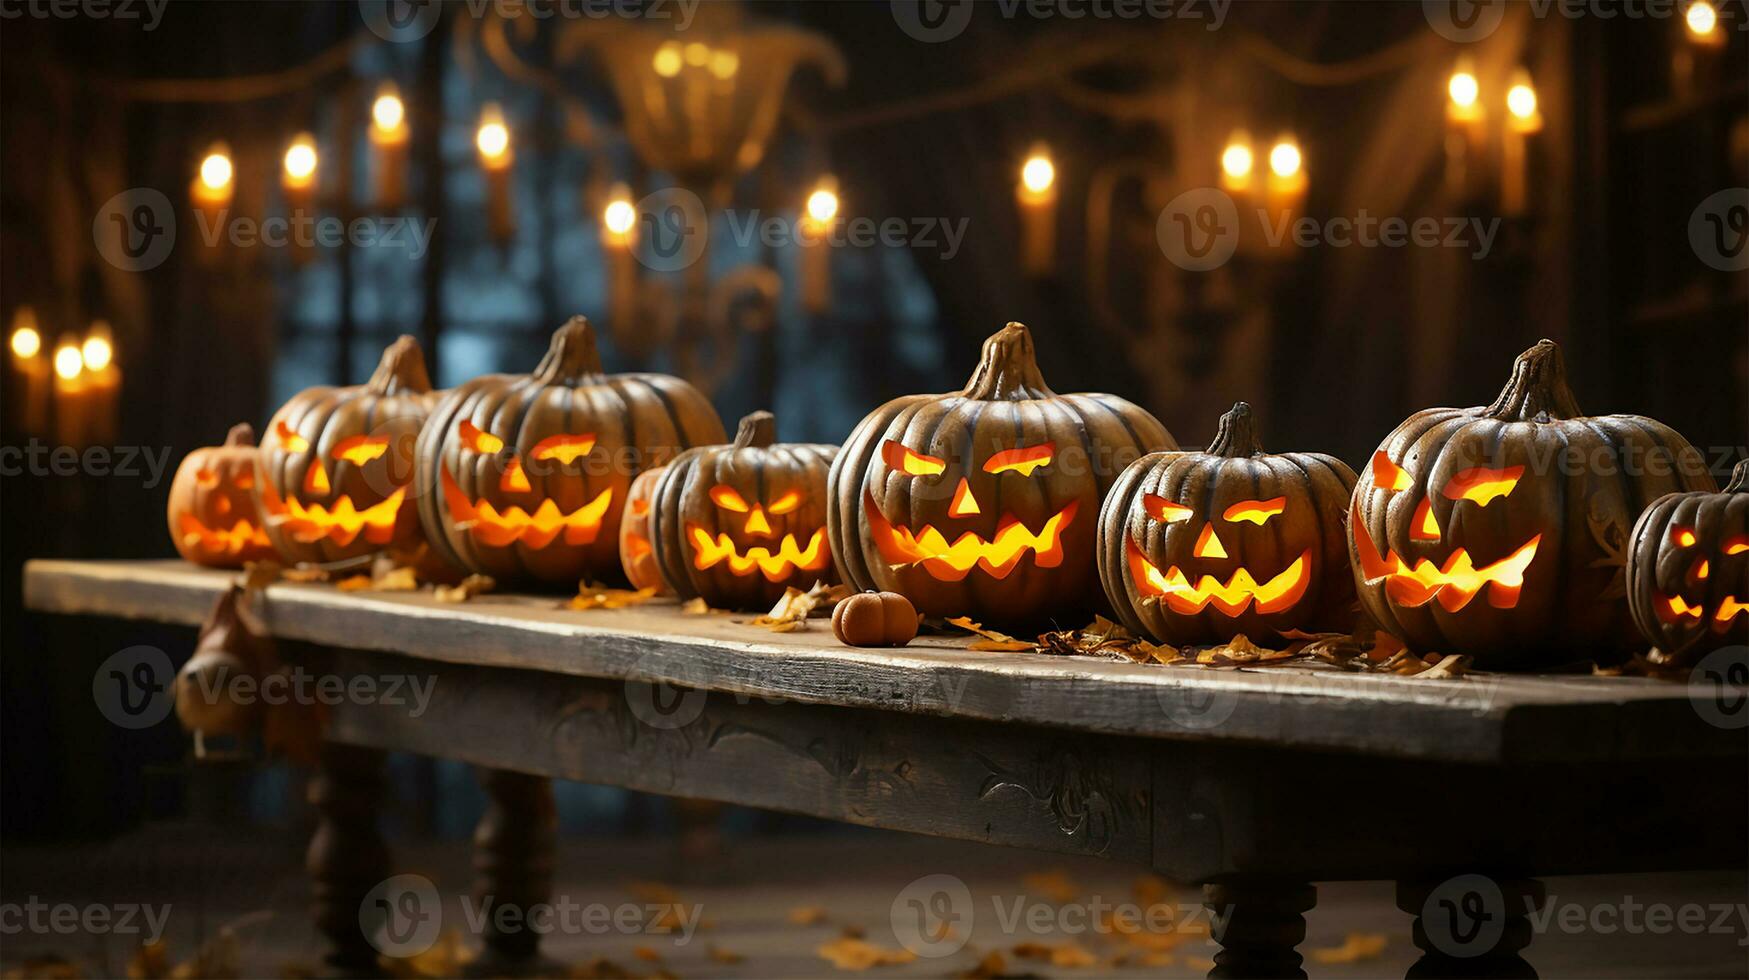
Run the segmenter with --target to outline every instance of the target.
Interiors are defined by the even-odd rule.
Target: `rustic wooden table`
[[[1744,691],[1727,686],[1571,675],[1481,675],[1436,682],[1299,667],[1220,671],[965,650],[964,640],[926,636],[898,651],[844,648],[823,627],[777,635],[724,616],[684,616],[671,603],[575,613],[550,596],[489,595],[450,605],[422,593],[341,592],[330,586],[281,583],[268,588],[259,612],[270,630],[317,670],[346,678],[415,676],[433,682],[426,711],[364,698],[330,706],[315,798],[322,820],[309,854],[318,923],[332,942],[331,967],[369,973],[376,953],[358,930],[359,901],[390,872],[390,856],[376,828],[382,750],[412,751],[479,764],[493,801],[476,836],[478,889],[508,904],[541,902],[549,892],[554,822],[550,777],[803,813],[872,826],[1125,861],[1204,886],[1222,948],[1213,976],[1303,976],[1297,951],[1318,881],[1393,879],[1424,954],[1411,976],[1531,975],[1521,953],[1544,875],[1742,867],[1749,849],[1749,742]],[[197,625],[235,577],[173,561],[27,562],[24,593],[30,609]],[[528,931],[483,936],[492,969],[535,962],[538,936]]]

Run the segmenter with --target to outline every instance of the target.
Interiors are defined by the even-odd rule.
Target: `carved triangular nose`
[[[957,487],[949,509],[950,516],[959,517],[980,514],[981,510],[977,500],[970,488],[966,479],[962,478]]]
[[[769,537],[772,533],[772,529],[764,510],[762,506],[755,505],[747,521],[745,529],[746,533],[750,535]]]
[[[1205,523],[1205,527],[1200,534],[1193,553],[1195,558],[1227,558],[1228,554],[1211,523]]]

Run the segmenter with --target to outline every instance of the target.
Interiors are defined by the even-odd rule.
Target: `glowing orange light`
[[[1705,559],[1701,559],[1695,569],[1695,576],[1697,580],[1705,580],[1710,574],[1710,562]]]
[[[1374,454],[1372,461],[1372,482],[1376,488],[1394,491],[1409,490],[1413,485],[1413,480],[1407,472],[1391,461],[1384,451],[1379,451]]]
[[[254,477],[252,472],[244,472],[236,475],[233,481],[235,488],[242,490],[249,490],[253,488],[254,484]]]
[[[1485,507],[1493,500],[1510,494],[1516,486],[1525,468],[1521,465],[1498,469],[1480,467],[1464,470],[1452,478],[1441,491],[1450,500],[1468,500]]]
[[[1163,523],[1177,523],[1189,519],[1193,513],[1191,508],[1177,504],[1157,495],[1145,493],[1142,501],[1144,512],[1157,521]]]
[[[199,550],[214,556],[228,555],[237,556],[252,548],[271,548],[271,543],[263,528],[257,527],[245,519],[240,519],[229,529],[208,527],[193,515],[184,513],[178,517],[178,532],[185,547],[191,550]]]
[[[825,528],[814,531],[806,548],[801,547],[793,534],[785,534],[776,552],[762,546],[751,547],[744,553],[740,552],[727,534],[719,534],[715,539],[702,527],[689,523],[687,533],[694,549],[694,566],[700,570],[707,570],[726,561],[732,574],[747,575],[757,571],[773,582],[783,581],[796,571],[815,571],[825,568],[830,562],[830,554],[825,541]]]
[[[513,455],[500,480],[500,489],[506,492],[531,492],[532,488],[520,460]]]
[[[463,420],[458,428],[463,448],[484,454],[496,454],[504,448],[503,440],[476,427],[471,421]]]
[[[1697,542],[1697,537],[1692,529],[1684,527],[1673,527],[1671,534],[1672,541],[1678,546],[1685,548],[1694,546]]]
[[[914,476],[936,475],[944,472],[946,464],[944,460],[914,452],[900,443],[888,440],[882,447],[882,457],[889,467]]]
[[[310,446],[307,440],[289,427],[284,420],[279,420],[276,424],[275,430],[277,438],[288,452],[304,452],[309,450]]]
[[[630,510],[633,515],[639,517],[647,516],[650,510],[650,504],[647,499],[640,498],[630,501]]]
[[[488,501],[469,501],[446,466],[442,470],[442,490],[454,526],[459,530],[467,530],[481,543],[491,547],[504,547],[516,542],[532,549],[543,549],[563,534],[564,544],[570,546],[589,545],[596,539],[613,498],[613,487],[605,488],[593,499],[570,513],[562,513],[552,499],[545,499],[532,514],[517,506],[512,506],[501,513]]]
[[[1418,506],[1411,525],[1411,540],[1438,541],[1442,536],[1442,531],[1431,509],[1429,498],[1423,498]]]
[[[319,458],[312,461],[306,473],[304,488],[305,492],[314,495],[325,495],[331,492],[331,484],[324,465]]]
[[[750,510],[749,506],[739,494],[731,487],[719,484],[713,487],[709,493],[710,498],[718,507],[738,513],[746,513]]]
[[[337,443],[331,452],[333,458],[361,466],[385,454],[389,446],[389,437],[383,436],[354,435],[343,439]]]
[[[1000,451],[989,457],[983,466],[984,471],[993,474],[998,474],[1009,471],[1017,471],[1023,476],[1030,476],[1037,469],[1050,463],[1054,457],[1054,442],[1048,442],[1040,445]]]
[[[1727,629],[1727,624],[1739,614],[1749,613],[1749,602],[1738,601],[1734,596],[1728,595],[1721,599],[1719,607],[1714,618],[1714,630],[1722,633]]]
[[[649,541],[640,535],[627,533],[624,541],[625,549],[629,557],[635,560],[642,558],[652,553],[653,548]]]
[[[578,458],[587,454],[593,450],[597,440],[595,434],[581,434],[577,435],[558,435],[546,438],[537,443],[530,454],[537,460],[558,460],[561,466],[570,464]]]
[[[773,530],[763,508],[755,504],[745,526],[745,533],[758,536],[770,536]]]
[[[959,517],[979,514],[981,512],[977,499],[970,489],[968,481],[962,478],[957,487],[950,505],[949,512],[950,516]]]
[[[1302,598],[1309,585],[1310,550],[1306,551],[1283,571],[1265,583],[1259,584],[1246,568],[1236,569],[1225,584],[1210,575],[1204,575],[1194,586],[1179,568],[1172,566],[1164,574],[1145,558],[1133,541],[1126,541],[1129,566],[1132,578],[1141,593],[1161,599],[1172,612],[1188,615],[1199,613],[1210,603],[1227,616],[1238,616],[1254,603],[1257,613],[1270,614],[1289,609]]]
[[[1205,524],[1205,528],[1201,531],[1194,547],[1193,556],[1197,558],[1209,558],[1222,559],[1227,558],[1228,554],[1211,524]]]
[[[331,510],[318,503],[306,505],[294,497],[288,497],[281,508],[270,506],[270,520],[280,524],[294,539],[304,543],[311,543],[327,537],[342,548],[352,543],[362,531],[367,541],[374,544],[387,544],[392,538],[397,517],[406,489],[401,487],[385,500],[359,511],[348,496],[342,495]]]
[[[1690,606],[1682,596],[1678,595],[1667,597],[1659,610],[1661,619],[1667,622],[1674,622],[1684,619],[1700,620],[1703,609],[1699,606]]]
[[[960,581],[976,566],[997,579],[1004,579],[1030,550],[1036,567],[1051,568],[1060,565],[1064,557],[1061,536],[1077,514],[1079,501],[1074,501],[1047,520],[1036,533],[1011,516],[1004,519],[994,538],[987,540],[969,531],[950,544],[936,528],[927,525],[915,532],[903,526],[894,526],[880,511],[872,496],[865,493],[865,506],[871,534],[884,561],[893,566],[917,565],[938,581]]]
[[[1363,575],[1369,585],[1384,580],[1387,598],[1399,605],[1412,608],[1420,607],[1437,597],[1441,606],[1449,612],[1456,612],[1464,608],[1484,586],[1488,586],[1488,601],[1493,608],[1510,609],[1517,605],[1525,573],[1535,557],[1541,536],[1537,535],[1505,558],[1477,570],[1465,549],[1455,549],[1442,569],[1423,557],[1412,568],[1392,551],[1381,557],[1356,506],[1351,513],[1351,524]]]
[[[1248,500],[1233,504],[1223,514],[1223,519],[1228,522],[1248,521],[1260,526],[1271,518],[1280,515],[1285,509],[1285,496],[1281,496],[1265,501]]]
[[[801,491],[792,489],[782,495],[768,507],[769,513],[780,516],[793,512],[799,507],[802,501]]]
[[[1749,552],[1749,535],[1734,535],[1726,538],[1724,545],[1724,554],[1729,555],[1735,555]]]

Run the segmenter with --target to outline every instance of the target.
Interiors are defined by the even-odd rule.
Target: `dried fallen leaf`
[[[365,574],[359,574],[342,579],[336,583],[336,587],[342,592],[363,591],[372,589],[372,582],[369,576]]]
[[[788,911],[787,918],[790,923],[799,926],[807,926],[814,925],[824,922],[827,918],[827,911],[823,907],[815,906],[801,906],[792,908]]]
[[[639,959],[648,962],[659,962],[663,959],[659,951],[647,946],[639,946],[634,948],[633,955]]]
[[[1450,655],[1442,657],[1435,663],[1423,670],[1410,676],[1415,680],[1439,680],[1459,678],[1467,674],[1472,658],[1466,655]]]
[[[1310,950],[1310,957],[1316,962],[1329,965],[1340,964],[1349,964],[1377,958],[1387,945],[1387,938],[1384,934],[1349,932],[1342,946],[1325,948],[1314,948]]]
[[[728,965],[742,963],[745,959],[744,955],[713,945],[707,948],[707,955],[710,960],[716,963]]]
[[[415,570],[408,566],[400,566],[388,570],[379,575],[373,575],[371,589],[375,591],[414,591],[420,587]]]
[[[1049,871],[1029,873],[1023,876],[1022,883],[1027,890],[1043,896],[1059,904],[1073,903],[1082,890],[1061,869],[1053,869]]]
[[[817,582],[811,589],[805,591],[792,587],[786,589],[784,594],[768,613],[752,620],[750,624],[778,632],[791,632],[807,628],[806,620],[811,617],[827,615],[836,604],[851,593],[849,587],[841,585],[828,586]]]
[[[641,604],[655,597],[657,591],[653,586],[633,591],[624,589],[610,588],[589,583],[579,583],[579,594],[567,601],[567,607],[574,610],[609,609],[619,609]]]
[[[1021,652],[1032,651],[1036,649],[1035,643],[1021,640],[998,631],[986,629],[968,617],[948,618],[947,623],[983,638],[969,645],[968,649],[989,652]]]
[[[861,971],[876,966],[905,964],[916,960],[916,953],[902,949],[894,950],[878,946],[861,939],[845,936],[828,942],[817,947],[816,953],[839,970]]]
[[[497,586],[495,580],[489,576],[472,573],[455,586],[439,586],[434,589],[434,597],[438,602],[451,603],[465,602],[475,596],[490,592]]]
[[[695,616],[711,614],[713,611],[702,597],[696,597],[681,604],[680,609],[682,614]]]
[[[311,565],[299,565],[282,571],[281,576],[285,581],[293,583],[317,583],[330,581],[334,573],[329,569]]]

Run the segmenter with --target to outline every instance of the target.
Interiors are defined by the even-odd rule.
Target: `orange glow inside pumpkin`
[[[912,476],[937,475],[945,471],[946,465],[944,460],[914,452],[899,442],[889,440],[882,445],[882,457],[889,467]]]
[[[295,540],[308,543],[327,537],[340,546],[346,547],[362,532],[369,543],[386,545],[392,539],[397,515],[406,491],[404,486],[376,505],[359,510],[348,496],[341,496],[331,510],[319,503],[306,505],[294,497],[288,496],[283,505],[283,511],[270,518],[280,523]]]
[[[1189,519],[1193,513],[1191,508],[1180,505],[1154,494],[1144,494],[1142,500],[1143,509],[1148,516],[1161,523],[1177,523]]]
[[[309,450],[310,444],[305,438],[290,428],[283,419],[276,423],[275,434],[287,452],[304,452]]]
[[[1525,467],[1520,465],[1499,469],[1480,467],[1464,470],[1453,477],[1441,491],[1450,500],[1467,500],[1485,507],[1493,500],[1510,494],[1519,482]]]
[[[1413,486],[1413,481],[1409,474],[1390,460],[1383,450],[1375,452],[1372,461],[1372,474],[1373,484],[1376,488],[1394,491],[1401,491],[1409,489]]]
[[[1429,498],[1423,498],[1418,506],[1411,524],[1411,540],[1438,541],[1442,536],[1442,531],[1432,510]]]
[[[563,434],[549,437],[537,443],[530,454],[536,460],[557,460],[561,466],[569,464],[592,451],[597,441],[595,434]]]
[[[1455,549],[1441,568],[1424,557],[1411,566],[1393,552],[1380,556],[1357,506],[1351,512],[1351,524],[1363,575],[1369,585],[1383,580],[1387,598],[1399,605],[1412,608],[1420,607],[1437,598],[1441,606],[1449,612],[1461,611],[1486,585],[1489,605],[1502,609],[1514,608],[1518,603],[1525,573],[1535,557],[1542,535],[1536,535],[1505,558],[1477,569],[1465,548]]]
[[[504,441],[496,436],[481,430],[468,420],[463,420],[458,427],[458,432],[463,448],[482,454],[496,454],[504,449]]]
[[[800,506],[803,498],[799,490],[792,489],[783,494],[775,501],[770,504],[768,510],[771,514],[781,516],[792,512]]]
[[[968,481],[962,478],[957,486],[949,508],[949,516],[960,517],[974,515],[981,513],[981,509],[975,497],[971,492]]]
[[[568,513],[561,512],[552,499],[543,500],[532,514],[515,504],[501,512],[488,500],[470,501],[460,488],[448,467],[442,467],[442,489],[451,520],[455,529],[469,531],[478,542],[491,547],[504,547],[517,542],[531,549],[543,549],[562,535],[565,545],[581,546],[593,543],[599,534],[613,497],[613,487],[607,487],[585,504]]]
[[[1126,541],[1130,574],[1137,588],[1144,596],[1158,599],[1174,612],[1187,615],[1199,613],[1210,604],[1227,616],[1238,616],[1254,603],[1257,613],[1270,614],[1289,609],[1303,597],[1309,585],[1311,553],[1308,549],[1285,569],[1267,582],[1259,584],[1246,568],[1238,568],[1224,584],[1211,575],[1204,575],[1193,585],[1186,574],[1176,566],[1171,566],[1163,573],[1147,559],[1133,541]]]
[[[533,489],[525,473],[520,460],[513,456],[510,460],[500,480],[500,489],[506,492],[529,492]]]
[[[304,491],[312,496],[325,495],[331,492],[331,484],[324,465],[319,458],[313,460],[306,472]]]
[[[727,533],[719,533],[714,539],[706,529],[696,524],[687,524],[687,534],[694,550],[694,567],[702,571],[726,562],[731,572],[738,576],[750,575],[757,571],[773,582],[783,581],[797,571],[820,571],[830,563],[830,553],[825,541],[825,528],[816,529],[804,549],[793,534],[785,534],[775,552],[763,546],[754,546],[741,553]]]
[[[966,532],[950,543],[941,532],[929,524],[916,530],[893,524],[882,514],[872,495],[865,492],[865,507],[871,535],[883,560],[894,567],[917,566],[939,581],[961,581],[974,568],[980,568],[998,580],[1006,577],[1029,551],[1038,567],[1053,568],[1063,561],[1062,533],[1075,518],[1080,501],[1073,501],[1051,517],[1035,533],[1010,514],[1003,518],[995,535],[988,540],[973,532]]]
[[[185,513],[178,516],[178,529],[183,545],[187,550],[203,552],[214,557],[239,555],[249,548],[271,548],[271,543],[263,528],[257,527],[246,519],[239,519],[228,529],[220,527],[209,527],[193,515]]]
[[[218,473],[209,469],[201,468],[196,471],[196,482],[198,487],[202,489],[211,489],[217,487],[220,481]]]
[[[747,513],[751,508],[734,489],[725,485],[715,485],[709,493],[711,499],[718,507],[738,513]]]
[[[1285,511],[1285,496],[1281,496],[1265,501],[1248,500],[1232,504],[1223,514],[1223,520],[1233,523],[1245,521],[1261,526],[1271,518],[1279,515]]]
[[[1691,528],[1683,527],[1672,527],[1671,532],[1671,540],[1676,546],[1685,548],[1694,546],[1697,542],[1697,536]]]
[[[1726,539],[1724,545],[1724,552],[1727,556],[1742,554],[1749,551],[1749,535],[1734,535]]]
[[[984,463],[983,468],[986,473],[997,474],[1011,471],[1018,472],[1023,476],[1030,477],[1035,470],[1050,463],[1054,457],[1055,446],[1052,441],[1043,444],[1000,451],[991,455]]]
[[[1722,598],[1714,619],[1713,628],[1719,632],[1724,632],[1732,619],[1741,614],[1749,613],[1749,602],[1740,601],[1733,596],[1728,595]]]
[[[389,446],[389,437],[383,436],[354,435],[341,440],[330,453],[333,458],[361,466],[385,454]]]
[[[1224,559],[1230,557],[1212,525],[1206,523],[1195,544],[1193,556],[1197,558],[1203,558]]]

